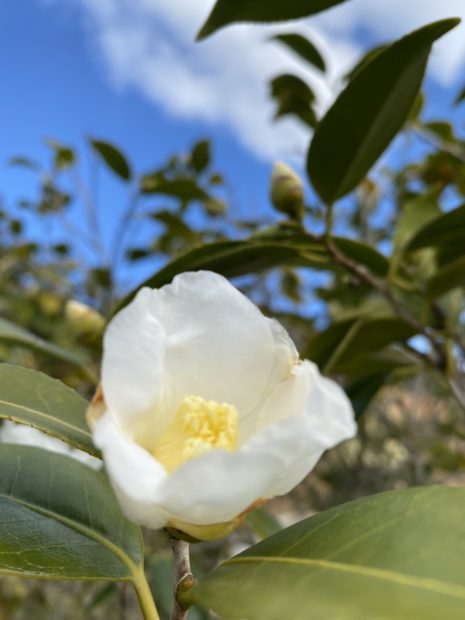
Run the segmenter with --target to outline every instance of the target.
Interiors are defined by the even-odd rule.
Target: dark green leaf
[[[458,19],[449,19],[430,24],[401,39],[382,51],[357,74],[338,98],[316,129],[309,151],[307,165],[309,176],[317,192],[327,204],[331,204],[352,190],[364,177],[405,123],[420,88],[432,44],[437,39],[459,23]]]
[[[54,165],[56,169],[60,171],[73,166],[76,159],[74,151],[69,147],[63,145],[52,139],[45,141],[49,147],[54,151]]]
[[[126,181],[131,180],[132,174],[130,166],[126,158],[122,152],[113,145],[107,142],[90,139],[89,143],[104,162],[117,176]]]
[[[400,319],[392,317],[363,317],[354,323],[335,349],[324,367],[325,373],[333,373],[350,371],[354,361],[358,356],[373,353],[392,343],[406,341],[417,333],[417,330]]]
[[[280,34],[272,37],[272,39],[284,44],[299,56],[312,65],[324,72],[326,68],[325,62],[319,51],[312,42],[302,35],[295,33],[289,33],[285,34]]]
[[[421,194],[415,197],[402,207],[397,223],[393,238],[394,254],[411,243],[411,241],[420,230],[431,221],[435,221],[441,213],[438,201],[438,192],[434,191],[426,194]]]
[[[191,162],[194,169],[197,173],[203,172],[208,166],[210,162],[210,144],[208,140],[203,140],[196,143],[193,148],[191,154]]]
[[[81,367],[85,366],[85,362],[81,357],[58,346],[48,342],[29,332],[25,329],[12,323],[6,319],[0,318],[0,341],[38,351],[47,355]]]
[[[459,93],[454,103],[457,105],[464,101],[465,99],[465,86]]]
[[[423,127],[429,132],[433,134],[437,137],[446,142],[450,142],[452,143],[456,141],[453,124],[445,121],[430,121],[432,122],[425,123]]]
[[[315,127],[317,122],[317,118],[312,106],[315,100],[315,95],[308,85],[302,80],[296,76],[291,74],[284,74],[276,77],[270,83],[271,96],[277,101],[278,107],[275,115],[275,119],[291,114],[295,115],[310,127]]]
[[[460,488],[425,487],[379,494],[342,505],[305,520],[263,541],[239,555],[225,562],[189,593],[189,599],[210,609],[226,620],[281,620],[285,619],[300,620],[440,620],[462,620],[465,597],[465,490]]]
[[[61,579],[93,579],[130,580],[139,569],[143,558],[142,543],[139,528],[127,521],[122,514],[116,499],[105,476],[69,457],[28,446],[0,444],[0,573],[34,577]]]
[[[344,339],[350,330],[356,322],[357,318],[350,318],[340,321],[334,321],[325,329],[314,336],[310,341],[303,353],[303,357],[308,358],[315,362],[321,369],[325,368],[338,346]]]
[[[410,250],[417,250],[425,247],[438,246],[444,244],[452,244],[459,243],[462,247],[465,233],[465,204],[457,208],[439,216],[421,227],[409,242],[407,248]]]
[[[277,0],[217,0],[207,20],[197,35],[197,40],[202,40],[226,25],[239,22],[273,22],[294,19],[314,14],[328,9],[343,2],[345,0],[288,0],[284,2]]]
[[[194,271],[203,269],[217,272],[227,277],[231,277],[263,271],[281,265],[307,265],[316,267],[322,264],[328,265],[329,259],[322,245],[312,244],[305,238],[299,246],[292,236],[282,237],[269,235],[245,241],[227,241],[208,244],[190,251],[171,262],[165,267],[142,283],[124,299],[119,304],[115,311],[128,304],[141,286],[158,288],[171,282],[174,276],[185,271]]]
[[[447,264],[428,280],[426,287],[426,292],[428,297],[433,299],[441,296],[453,289],[459,287],[465,287],[465,255]]]
[[[210,197],[203,189],[199,187],[195,181],[191,179],[179,179],[172,181],[161,180],[158,175],[146,175],[141,179],[142,191],[145,194],[160,194],[186,201],[197,200],[208,200]]]
[[[382,44],[368,50],[345,77],[347,81],[353,80],[358,73],[363,69],[375,58],[383,51],[389,46],[386,44]]]
[[[346,256],[368,268],[374,274],[383,278],[388,273],[389,265],[388,259],[373,247],[363,242],[352,239],[340,237],[333,237],[332,241]]]
[[[74,391],[59,381],[37,371],[3,363],[0,366],[0,418],[5,418],[15,422],[27,424],[58,438],[75,447],[97,456],[99,452],[93,445],[91,434],[86,423],[85,414],[88,404],[85,400]]]

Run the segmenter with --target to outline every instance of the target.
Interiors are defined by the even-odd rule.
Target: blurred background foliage
[[[0,208],[0,360],[44,371],[90,397],[97,385],[104,323],[132,290],[150,273],[147,283],[160,286],[180,270],[210,268],[226,274],[269,315],[277,317],[291,333],[302,355],[316,361],[325,374],[335,377],[347,390],[358,416],[360,436],[326,455],[312,474],[289,496],[274,500],[251,515],[245,525],[225,541],[193,546],[194,570],[199,574],[210,569],[218,560],[300,518],[342,502],[382,490],[434,483],[462,484],[465,471],[464,293],[465,281],[465,145],[462,127],[454,127],[446,118],[424,121],[428,103],[421,95],[402,131],[406,151],[402,162],[383,164],[330,212],[308,188],[300,190],[300,181],[284,172],[277,180],[283,192],[272,191],[268,207],[247,217],[233,208],[226,172],[214,166],[214,146],[206,139],[193,145],[190,153],[176,154],[151,170],[135,171],[128,156],[110,142],[89,138],[86,146],[94,157],[94,168],[105,167],[126,188],[127,204],[115,205],[115,232],[111,239],[99,224],[97,187],[81,171],[84,155],[57,141],[49,140],[49,161],[34,162],[25,155],[15,156],[8,163],[36,176],[36,193],[13,204],[6,195]],[[9,578],[0,580],[0,617],[4,620],[87,618],[138,618],[139,611],[130,587],[121,585],[42,583]],[[311,130],[317,125],[319,114],[311,87],[296,76],[288,74],[271,79],[270,95],[276,103],[276,119],[293,114]],[[163,617],[169,617],[174,578],[167,540],[163,533],[147,532],[148,571]],[[312,42],[288,31],[274,39],[323,72],[326,62]],[[348,82],[383,49],[372,49],[347,76]],[[206,618],[205,612],[194,610],[192,620]],[[463,92],[454,103],[463,102]]]

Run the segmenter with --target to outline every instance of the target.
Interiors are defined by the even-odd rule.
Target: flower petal
[[[147,415],[159,398],[163,377],[163,367],[165,344],[164,330],[150,310],[150,306],[153,295],[151,289],[142,289],[133,301],[113,318],[106,331],[104,339],[104,354],[102,364],[102,384],[105,402],[114,417],[126,428],[130,426],[135,434],[140,420],[144,426],[153,423],[154,416]]]
[[[280,474],[285,462],[268,450],[242,451],[231,453],[220,450],[215,450],[185,464],[160,483],[158,490],[158,497],[162,510],[177,520],[187,521],[194,524],[203,525],[226,522],[232,520],[263,496]]]
[[[270,489],[270,496],[285,494],[293,488],[310,472],[325,450],[355,435],[356,427],[351,403],[342,389],[333,381],[321,376],[316,365],[306,360],[294,368],[293,376],[276,387],[261,412],[258,431],[247,444],[250,450],[261,449],[265,446],[285,460],[285,467]]]
[[[164,397],[172,403],[171,407],[175,409],[184,397],[191,394],[200,396],[205,399],[228,403],[236,407],[242,417],[256,408],[271,377],[278,370],[282,373],[285,366],[289,372],[292,361],[289,346],[284,346],[285,338],[272,321],[263,316],[257,307],[223,277],[210,271],[184,273],[177,276],[171,284],[153,292],[150,310],[165,330],[166,344]]]
[[[164,469],[149,453],[123,434],[117,427],[111,414],[107,411],[96,423],[93,430],[94,444],[101,449],[108,474],[123,511],[129,519],[141,525],[157,529],[165,526],[167,522],[166,516],[161,512],[156,501],[156,488],[166,476]]]

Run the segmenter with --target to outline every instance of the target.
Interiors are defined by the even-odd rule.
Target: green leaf
[[[194,169],[197,173],[201,173],[209,166],[210,162],[210,144],[208,140],[203,140],[196,143],[192,149],[191,156],[191,163]]]
[[[372,246],[360,241],[352,239],[340,237],[333,237],[332,241],[346,256],[368,268],[373,274],[382,277],[387,275],[389,268],[389,263],[388,259]]]
[[[427,247],[454,244],[458,242],[462,248],[465,231],[465,204],[455,209],[440,215],[434,219],[422,226],[410,240],[407,246],[408,250],[416,250]]]
[[[465,87],[463,87],[463,88],[459,93],[456,98],[454,104],[457,105],[458,105],[464,101],[465,101]]]
[[[394,253],[398,252],[405,247],[409,247],[413,239],[422,228],[432,221],[435,221],[441,213],[438,201],[438,192],[434,191],[426,194],[421,194],[412,199],[402,207],[397,223],[393,239]]]
[[[349,81],[353,80],[358,73],[363,69],[377,56],[389,46],[386,44],[382,44],[374,47],[370,49],[365,53],[351,70],[345,76],[345,80]]]
[[[199,41],[209,36],[219,29],[230,24],[240,22],[272,22],[296,19],[317,13],[328,9],[343,2],[345,0],[288,0],[284,2],[277,0],[217,0],[207,20],[197,35]]]
[[[126,158],[122,152],[112,144],[102,141],[91,139],[88,142],[103,161],[117,176],[126,181],[131,180],[132,174],[130,166]]]
[[[125,519],[105,476],[69,457],[32,447],[0,444],[0,574],[59,579],[85,579],[132,580],[139,571],[143,556],[142,542],[139,528]]]
[[[288,618],[294,620],[375,620],[462,620],[465,599],[465,488],[424,487],[379,494],[342,505],[305,520],[263,541],[224,563],[195,587],[188,595],[189,600],[209,608],[226,620],[281,620]]]
[[[324,72],[326,68],[325,62],[319,51],[312,42],[302,35],[295,33],[289,33],[276,35],[270,40],[274,40],[284,44],[300,57],[312,65]]]
[[[59,381],[51,378],[44,374],[30,369],[3,363],[0,367],[0,417],[32,426],[94,456],[99,456],[99,451],[94,447],[91,434],[87,425],[85,415],[88,403],[74,391]]]
[[[426,293],[429,298],[433,299],[441,296],[453,289],[459,287],[465,287],[465,255],[447,264],[443,267],[433,276],[429,279],[426,285]]]
[[[315,95],[308,85],[302,80],[296,76],[291,74],[281,74],[270,81],[270,91],[271,95],[277,102],[278,106],[275,115],[275,120],[283,116],[293,114],[309,126],[314,128],[317,123],[317,118],[312,106],[315,100]]]
[[[379,53],[359,71],[338,98],[316,129],[308,154],[307,170],[314,187],[325,203],[330,204],[347,194],[359,184],[404,124],[419,92],[429,55],[433,42],[458,24],[459,19],[449,19],[430,24],[406,36]]]
[[[142,191],[145,194],[160,194],[187,201],[192,200],[199,200],[201,201],[210,199],[210,196],[191,179],[179,179],[172,181],[161,180],[158,175],[146,175],[141,179]]]
[[[281,265],[307,265],[316,267],[321,263],[328,264],[329,259],[323,247],[306,241],[301,245],[297,245],[291,235],[288,239],[272,237],[255,238],[248,241],[227,241],[208,244],[188,252],[171,262],[155,274],[143,282],[123,299],[115,310],[115,312],[129,303],[142,286],[158,288],[171,282],[176,275],[185,271],[192,271],[204,269],[214,271],[227,277],[231,277],[263,271]]]
[[[303,357],[310,359],[323,369],[328,363],[337,347],[345,338],[358,319],[352,317],[339,321],[334,321],[325,329],[315,335],[311,340],[303,352]]]
[[[326,373],[344,372],[345,369],[350,370],[354,359],[362,355],[375,352],[392,343],[406,341],[417,333],[417,330],[400,319],[393,317],[363,317],[352,326],[333,352],[324,369]]]
[[[354,368],[354,362],[359,358],[378,351],[390,344],[396,342],[403,342],[416,334],[416,330],[400,319],[393,317],[370,317],[357,318],[353,317],[330,324],[327,328],[315,336],[310,342],[305,350],[305,356],[317,363],[324,372],[329,373],[337,372],[348,373]],[[384,369],[374,365],[372,369],[377,372]]]
[[[4,318],[0,318],[0,340],[9,344],[20,346],[37,351],[57,359],[62,360],[77,366],[83,367],[87,364],[81,357],[58,346],[50,343],[29,332],[25,329],[12,323]]]

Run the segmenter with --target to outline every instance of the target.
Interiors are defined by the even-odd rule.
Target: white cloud
[[[308,131],[290,118],[272,125],[273,105],[267,95],[267,80],[282,72],[293,72],[310,81],[319,94],[322,108],[329,104],[332,95],[328,85],[333,84],[332,90],[337,89],[338,77],[352,64],[360,50],[356,34],[361,28],[381,40],[397,36],[423,23],[451,15],[465,15],[464,0],[409,0],[353,0],[311,20],[264,28],[246,25],[234,26],[200,44],[194,43],[195,33],[212,7],[212,0],[74,0],[84,8],[92,26],[92,34],[115,86],[119,88],[132,88],[173,115],[229,128],[239,141],[264,160],[301,155],[305,150],[308,138]],[[318,44],[330,62],[329,80],[325,83],[278,45],[266,41],[273,31],[298,30]],[[465,36],[458,30],[438,45],[433,61],[432,71],[442,83],[450,84],[463,68],[465,56]]]

